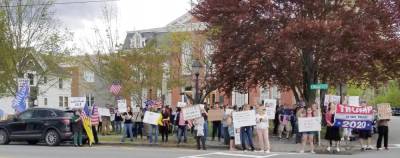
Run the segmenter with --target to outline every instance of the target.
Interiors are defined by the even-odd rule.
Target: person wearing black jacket
[[[115,120],[114,127],[115,131],[117,134],[121,134],[122,129],[122,125],[121,124],[123,120],[122,116],[121,116],[120,112],[117,111],[115,114],[115,118],[114,122]]]

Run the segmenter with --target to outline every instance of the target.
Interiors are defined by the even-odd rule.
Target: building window
[[[34,75],[30,73],[28,73],[28,77],[30,84],[30,85],[34,85]]]
[[[59,78],[59,89],[63,89],[63,79],[61,78]]]
[[[47,84],[47,77],[45,75],[43,78],[43,83],[46,84]]]
[[[59,96],[59,107],[63,107],[63,102],[64,104],[63,99],[64,97],[63,96]]]
[[[48,104],[48,99],[46,98],[44,98],[44,106],[47,106]]]
[[[68,97],[64,97],[64,106],[67,107],[68,107]]]

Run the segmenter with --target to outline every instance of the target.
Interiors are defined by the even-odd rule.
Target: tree
[[[193,14],[201,21],[206,22],[212,36],[213,42],[218,46],[213,58],[213,62],[216,66],[216,82],[222,82],[223,89],[228,92],[234,89],[244,91],[252,86],[262,86],[277,84],[283,89],[292,89],[297,101],[303,100],[309,103],[315,101],[316,91],[310,89],[310,84],[321,83],[328,83],[334,85],[350,83],[358,86],[367,85],[375,86],[384,81],[398,77],[400,60],[400,39],[398,35],[400,15],[400,2],[396,0],[382,0],[378,1],[364,0],[319,0],[315,1],[303,0],[235,0],[231,1],[203,0],[193,9]]]
[[[44,83],[44,78],[48,75],[53,75],[59,77],[64,77],[66,73],[59,67],[59,63],[62,61],[64,56],[69,54],[70,49],[65,45],[72,35],[66,30],[60,30],[60,26],[51,9],[53,5],[53,1],[49,0],[0,0],[0,12],[4,13],[4,32],[7,42],[7,51],[1,51],[0,63],[2,63],[2,68],[4,68],[0,84],[4,89],[6,95],[15,95],[17,91],[17,78],[23,78],[25,74],[29,71],[36,73],[37,79],[33,86],[31,84],[31,91],[29,99],[31,104],[37,99],[37,95],[40,93],[38,87]]]

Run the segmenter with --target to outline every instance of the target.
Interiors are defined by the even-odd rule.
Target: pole
[[[199,100],[198,87],[199,89],[198,80],[199,74],[197,74],[199,73],[195,74],[196,78],[195,89],[195,98],[194,103],[197,104],[198,104]]]

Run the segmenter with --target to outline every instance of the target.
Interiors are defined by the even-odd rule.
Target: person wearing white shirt
[[[268,133],[269,127],[269,122],[268,117],[266,112],[266,108],[263,106],[259,106],[257,110],[256,117],[256,128],[258,139],[260,149],[259,152],[263,152],[268,153],[270,152],[270,146]]]

